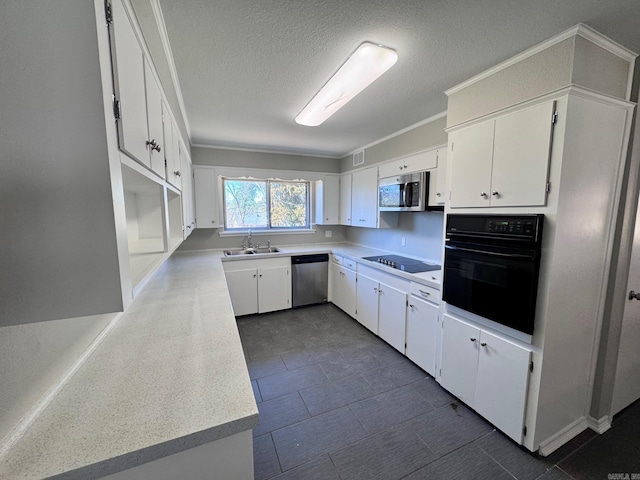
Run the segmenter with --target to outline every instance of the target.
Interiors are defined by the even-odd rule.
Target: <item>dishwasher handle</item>
[[[328,262],[328,254],[312,254],[308,255],[292,256],[291,261],[292,265],[311,263]]]

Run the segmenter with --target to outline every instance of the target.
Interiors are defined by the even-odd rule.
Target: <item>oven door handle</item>
[[[449,245],[445,245],[445,249],[455,250],[460,251],[485,255],[497,256],[509,258],[519,258],[532,259],[536,256],[533,254],[529,255],[525,254],[514,254],[495,252],[484,250],[471,249]]]
[[[408,188],[410,184],[407,181],[404,185],[403,192],[403,202],[405,207],[409,207],[411,206],[412,198],[412,193]]]

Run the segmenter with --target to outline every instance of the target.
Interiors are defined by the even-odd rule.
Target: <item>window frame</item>
[[[223,229],[223,233],[234,234],[243,233],[250,230],[256,233],[264,232],[291,233],[303,231],[308,232],[313,231],[312,226],[312,211],[313,207],[311,194],[312,182],[308,180],[299,179],[291,180],[272,178],[264,179],[248,177],[233,177],[221,176],[222,203]],[[227,223],[226,181],[240,181],[260,183],[265,183],[266,189],[266,209],[267,227],[262,227],[243,226],[241,227],[229,227]],[[306,188],[305,203],[305,226],[281,227],[272,225],[271,210],[271,183],[304,184]]]

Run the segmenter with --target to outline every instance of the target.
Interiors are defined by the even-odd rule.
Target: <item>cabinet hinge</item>
[[[552,124],[555,125],[557,123],[558,119],[558,113],[556,110],[552,115]]]
[[[121,109],[119,100],[117,99],[115,95],[113,95],[113,104],[114,116],[117,121],[121,118]]]
[[[452,141],[451,146],[451,150],[453,153],[454,148],[454,144]]]
[[[545,191],[546,193],[550,193],[551,187],[551,182],[547,182],[546,184]]]
[[[530,361],[529,366],[529,371],[532,372],[533,372],[534,368],[534,365],[533,361]]]
[[[526,436],[527,434],[527,428],[525,425],[523,428],[523,436]]]
[[[105,1],[105,14],[107,25],[111,24],[113,21],[112,7],[110,2],[109,1]]]
[[[166,159],[165,158],[164,163],[165,168],[167,168],[168,164]]]

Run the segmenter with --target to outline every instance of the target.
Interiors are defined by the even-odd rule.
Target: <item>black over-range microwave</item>
[[[533,334],[540,264],[543,220],[542,214],[514,215],[449,214],[447,218],[444,268],[443,273],[443,300],[451,305],[528,334]]]

